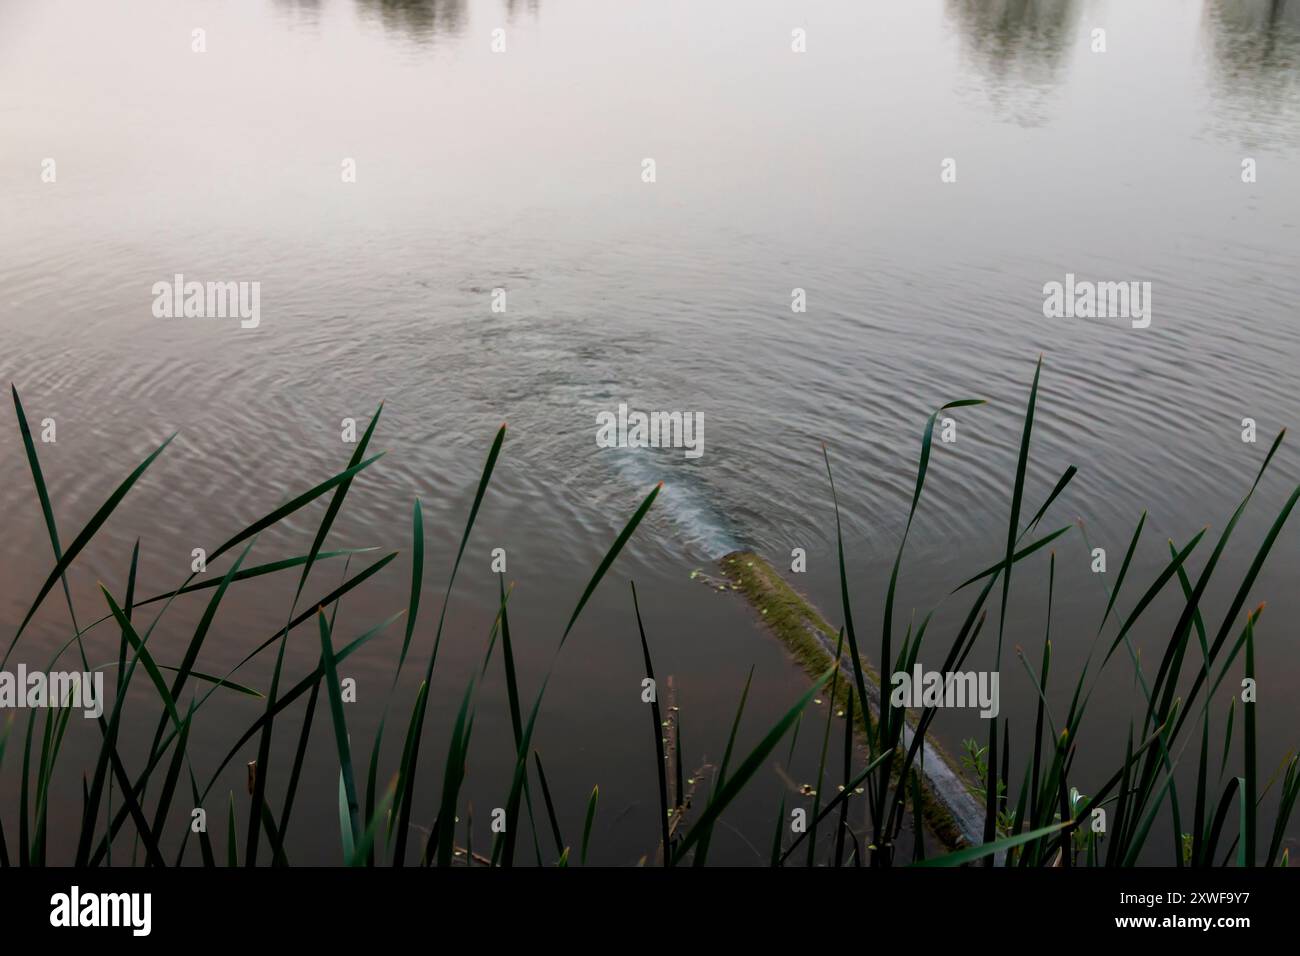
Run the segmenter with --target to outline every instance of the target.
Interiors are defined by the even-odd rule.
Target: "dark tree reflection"
[[[995,108],[1024,125],[1039,125],[1047,116],[1050,96],[1058,84],[1067,64],[1070,49],[1077,37],[1080,5],[1076,0],[946,0],[947,14],[961,40],[963,52],[974,81],[985,89]]]
[[[1219,131],[1235,133],[1245,145],[1267,145],[1278,142],[1300,143],[1300,0],[1207,0],[1205,11],[1206,42],[1210,61],[1210,85],[1216,101],[1214,122]]]
[[[378,22],[387,30],[400,33],[417,42],[427,43],[444,36],[459,36],[467,25],[467,0],[356,0],[359,9],[365,16]]]

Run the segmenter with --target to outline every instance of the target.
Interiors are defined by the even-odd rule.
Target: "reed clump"
[[[503,424],[490,446],[445,588],[414,701],[397,701],[398,678],[414,652],[425,585],[425,540],[421,502],[412,503],[408,606],[348,641],[335,629],[340,601],[393,563],[399,552],[324,549],[325,541],[357,478],[383,456],[368,452],[384,408],[378,408],[344,469],[259,518],[209,552],[208,565],[227,569],[201,580],[193,573],[170,590],[140,597],[137,541],[123,594],[99,586],[103,604],[93,621],[78,616],[65,574],[172,439],[165,440],[123,479],[69,544],[62,539],[17,389],[13,405],[54,563],[0,658],[3,671],[40,607],[59,590],[69,613],[70,634],[47,669],[69,656],[87,671],[109,670],[112,692],[96,719],[100,747],[94,764],[85,768],[81,818],[54,822],[78,833],[74,859],[47,860],[52,787],[72,710],[46,709],[0,727],[0,765],[10,749],[20,762],[16,828],[0,814],[0,866],[121,863],[112,847],[128,835],[148,865],[286,865],[295,807],[308,798],[337,804],[340,859],[350,865],[516,865],[523,833],[528,861],[563,866],[587,861],[600,792],[592,789],[578,845],[566,842],[534,737],[550,674],[541,674],[532,698],[522,694],[510,632],[509,593],[502,582],[485,665],[504,670],[515,758],[511,784],[500,800],[507,825],[486,848],[472,844],[472,813],[463,798],[477,705],[476,680],[467,682],[452,727],[427,727],[428,697],[444,632],[446,606],[507,434]],[[714,827],[740,792],[763,784],[759,773],[817,695],[830,695],[814,804],[803,828],[792,832],[781,793],[771,845],[771,864],[985,866],[1288,865],[1288,825],[1300,790],[1300,770],[1293,754],[1262,783],[1254,699],[1232,710],[1218,746],[1212,746],[1210,700],[1235,665],[1253,682],[1262,606],[1246,612],[1244,603],[1300,495],[1298,487],[1279,511],[1219,618],[1203,600],[1225,548],[1285,435],[1279,433],[1250,487],[1211,547],[1204,531],[1177,547],[1154,580],[1125,588],[1146,517],[1139,518],[1082,671],[1063,685],[1071,701],[1063,714],[1048,699],[1063,679],[1052,672],[1050,632],[1035,667],[1023,658],[1039,697],[1033,736],[1018,742],[1024,770],[1012,780],[1009,724],[992,717],[987,742],[967,754],[984,820],[979,840],[927,840],[925,779],[917,762],[938,710],[890,708],[885,680],[865,662],[871,658],[887,673],[911,670],[931,630],[932,612],[895,633],[895,594],[908,533],[922,501],[935,423],[946,409],[981,404],[970,398],[939,407],[924,425],[911,507],[885,591],[884,612],[869,656],[854,614],[829,453],[824,452],[829,490],[835,505],[841,603],[837,625],[808,621],[782,581],[765,582],[772,624],[813,675],[810,688],[745,753],[736,746],[749,688],[742,695],[723,756],[706,787],[684,769],[679,715],[652,702],[646,759],[656,761],[660,827],[646,861],[670,866],[707,864]],[[981,636],[994,646],[999,667],[1012,577],[1021,563],[1072,529],[1038,530],[1077,471],[1070,466],[1032,514],[1023,501],[1042,360],[1029,389],[1002,555],[952,592],[970,605],[949,641],[942,671],[959,669]],[[212,624],[231,589],[248,580],[285,573],[297,578],[286,621],[223,674],[198,669]],[[1084,796],[1075,785],[1074,758],[1088,743],[1086,718],[1096,677],[1116,657],[1132,666],[1141,719],[1131,722],[1126,746]],[[338,666],[399,621],[404,633],[388,700],[370,747],[349,733]],[[262,712],[231,741],[217,767],[200,774],[188,746],[196,720],[211,720],[226,693],[256,698]],[[242,827],[234,794],[229,794],[224,848],[174,818],[173,807],[209,805],[221,773],[239,758],[249,765],[249,800]],[[258,536],[321,498],[329,503],[308,549],[303,554],[255,565],[246,562]],[[127,692],[134,681],[149,687],[157,701],[157,722],[144,757],[128,767],[120,749]],[[338,793],[298,793],[309,736],[316,724],[325,724],[338,758]],[[557,641],[557,653],[662,489],[648,491],[593,572]],[[180,601],[203,601],[203,611],[180,661],[158,661],[150,641],[166,613]],[[1143,667],[1131,641],[1138,628],[1151,640],[1148,609],[1169,588],[1183,605],[1153,674]],[[284,678],[285,641],[299,627],[313,628],[321,648],[315,669],[294,683]],[[423,742],[431,732],[448,741],[438,793],[416,789]],[[276,719],[293,708],[300,728],[291,763],[272,761]],[[98,627],[118,634],[117,660],[90,662],[84,637]],[[274,659],[269,686],[256,689],[238,681],[240,668],[267,653]],[[400,719],[401,761],[381,772],[381,750],[390,715]],[[1156,824],[1173,827],[1176,860],[1155,859],[1148,838]],[[318,564],[343,561],[343,581],[329,590],[308,588]],[[650,638],[633,585],[631,597],[646,674],[654,679]],[[1184,757],[1197,761],[1192,794],[1180,788],[1175,772]],[[1231,742],[1240,730],[1240,769],[1224,778]],[[848,715],[832,758],[831,714]],[[1263,797],[1276,786],[1273,820],[1259,819]],[[865,808],[863,833],[849,824],[849,804]],[[732,586],[754,589],[760,584],[736,567]],[[282,782],[284,798],[274,807],[267,785]],[[839,784],[824,788],[832,759]],[[1133,602],[1127,615],[1119,611],[1121,593]],[[1194,552],[1202,562],[1196,575],[1187,566]],[[1046,581],[1049,597],[1054,586],[1054,557]],[[1104,833],[1092,824],[1105,811]]]

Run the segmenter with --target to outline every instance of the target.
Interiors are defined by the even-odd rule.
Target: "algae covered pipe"
[[[839,632],[765,560],[751,551],[734,551],[717,560],[727,583],[718,586],[743,594],[759,614],[764,624],[776,635],[810,676],[821,674],[834,662]],[[957,763],[931,739],[922,742],[918,763],[922,778],[924,820],[936,837],[950,848],[983,843],[984,807],[965,786]],[[867,703],[874,719],[880,719],[879,674],[865,659],[861,661],[869,697]],[[915,733],[910,715],[903,728],[902,747],[910,747]],[[840,663],[851,673],[852,663],[848,647],[844,648]]]

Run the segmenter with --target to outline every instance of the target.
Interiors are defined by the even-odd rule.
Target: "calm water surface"
[[[820,449],[826,442],[836,470],[861,618],[874,622],[907,507],[924,416],[945,400],[983,396],[990,405],[957,413],[959,441],[938,448],[905,565],[904,603],[926,610],[1003,548],[1019,421],[1037,355],[1045,358],[1028,501],[1034,508],[1068,464],[1081,470],[1046,525],[1082,520],[1115,569],[1139,513],[1150,512],[1135,571],[1150,581],[1173,541],[1224,524],[1278,429],[1300,422],[1297,252],[1300,246],[1300,3],[1268,0],[784,2],[242,0],[238,3],[13,1],[0,7],[0,371],[19,388],[31,419],[55,418],[59,440],[40,449],[62,535],[68,541],[133,465],[172,430],[181,434],[72,570],[82,616],[98,616],[97,580],[122,594],[131,547],[140,537],[142,589],[154,594],[185,577],[192,547],[208,548],[347,462],[338,423],[385,406],[374,444],[388,454],[356,484],[330,545],[404,550],[392,567],[343,604],[338,626],[350,637],[407,604],[411,501],[425,503],[429,580],[416,645],[394,703],[403,727],[475,482],[496,427],[510,432],[449,610],[421,785],[430,802],[464,682],[480,668],[496,600],[489,550],[508,549],[512,623],[526,696],[535,692],[586,578],[641,497],[661,478],[668,488],[559,657],[537,739],[569,830],[576,832],[591,785],[602,787],[593,859],[628,864],[655,846],[654,772],[627,578],[636,578],[660,672],[673,675],[691,763],[716,760],[749,666],[756,667],[747,730],[752,740],[807,684],[745,606],[691,582],[689,572],[741,543],[786,566],[793,546],[810,552],[805,588],[838,621],[833,519]],[[1296,529],[1288,528],[1250,599],[1270,601],[1261,631],[1264,767],[1297,744]],[[15,628],[52,562],[17,431],[0,430],[0,618]],[[618,405],[703,412],[706,453],[601,451],[593,442],[596,412]],[[1056,655],[1064,674],[1088,652],[1105,596],[1076,532],[1057,548]],[[151,285],[180,271],[191,279],[260,281],[262,324],[153,318]],[[1153,283],[1153,323],[1043,318],[1042,285],[1065,277]],[[293,583],[262,581],[228,598],[201,666],[221,672],[284,622]],[[512,752],[499,665],[481,690],[469,795],[481,821],[504,798]],[[337,860],[329,738],[316,735],[303,823],[289,841],[295,863]],[[1228,553],[1233,587],[1300,472],[1295,442],[1284,446]],[[401,638],[399,625],[347,663],[359,685],[352,740],[368,741],[381,714]],[[756,862],[783,779],[774,773],[729,815],[717,858]],[[1091,742],[1105,754],[1081,769],[1108,767],[1127,730],[1132,678],[1123,661],[1098,690]],[[191,745],[201,779],[259,707],[218,697]],[[1006,642],[1040,653],[1046,557],[1018,591]],[[65,609],[51,599],[14,657],[39,667],[68,636]],[[306,551],[319,510],[258,541],[256,561]],[[68,820],[78,812],[77,769],[93,759],[95,734],[76,727],[61,772]],[[1015,659],[1004,659],[1003,707],[1014,729],[1032,719],[1033,695]],[[201,606],[171,611],[156,635],[160,660],[179,656]],[[286,654],[294,679],[314,665],[319,647],[304,629]],[[154,720],[142,684],[130,733],[138,749]],[[981,722],[948,717],[938,732],[955,749]],[[783,770],[795,784],[813,776],[812,742]],[[96,662],[114,658],[117,638],[101,628],[88,643]],[[323,593],[343,571],[338,561],[316,570],[308,590]],[[283,720],[282,780],[298,716]],[[216,790],[243,793],[240,760]],[[1136,638],[1148,658],[1164,646],[1156,630]],[[51,854],[69,853],[76,834],[57,829]],[[1245,416],[1258,420],[1260,445],[1240,441]],[[807,29],[807,54],[790,52],[793,28]],[[240,673],[264,687],[270,660]],[[807,290],[807,313],[791,313],[793,288]],[[957,160],[957,183],[939,182],[946,157]],[[1256,160],[1258,182],[1241,182],[1242,159]],[[41,182],[43,159],[57,161],[57,183]],[[507,289],[507,311],[492,312],[492,289]],[[206,30],[207,53],[191,52],[193,29]],[[657,182],[641,182],[643,158],[656,160]],[[1108,33],[1104,55],[1089,48],[1096,27]],[[340,182],[344,158],[356,161],[356,183]]]

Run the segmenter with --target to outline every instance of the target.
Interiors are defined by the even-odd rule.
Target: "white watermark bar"
[[[704,454],[704,417],[702,412],[660,411],[630,411],[627,403],[620,403],[617,412],[602,409],[596,416],[596,444],[602,448],[683,448],[685,458],[698,459]]]
[[[35,709],[68,707],[82,710],[85,717],[95,719],[101,716],[104,708],[103,672],[29,671],[24,664],[19,664],[16,671],[0,671],[0,710],[20,708]]]
[[[51,898],[50,926],[57,928],[109,928],[118,927],[131,929],[133,936],[140,937],[150,935],[152,927],[152,896],[147,892],[94,893],[81,891],[79,885],[73,885],[68,892],[54,894]]]
[[[999,671],[944,672],[925,671],[918,662],[910,674],[905,671],[894,672],[890,679],[891,686],[890,703],[892,707],[913,708],[979,708],[979,717],[989,719],[996,717],[1000,710]]]
[[[1152,315],[1152,284],[1148,281],[1106,281],[1098,282],[1076,279],[1075,273],[1067,273],[1064,281],[1048,281],[1043,288],[1043,315],[1047,318],[1092,318],[1129,319],[1133,329],[1144,329],[1150,326]]]
[[[171,282],[164,280],[154,283],[151,290],[153,295],[152,313],[157,318],[239,318],[241,328],[248,329],[257,328],[260,323],[260,281],[186,281],[183,273],[176,273]]]

